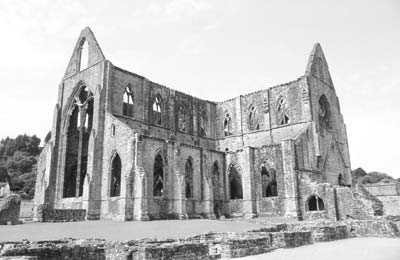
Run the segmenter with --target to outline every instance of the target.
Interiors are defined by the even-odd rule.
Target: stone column
[[[282,144],[283,169],[284,179],[284,199],[283,197],[284,203],[284,207],[285,217],[298,217],[298,190],[297,173],[295,167],[295,147],[294,140],[288,139],[282,141],[281,146]]]
[[[143,220],[141,221],[149,220],[148,209],[147,186],[147,177],[144,168],[142,167],[143,157],[143,153],[144,145],[142,140],[142,136],[138,133],[135,134],[134,156],[135,170],[134,169],[135,174],[134,181],[134,197],[133,218],[136,220]]]
[[[186,207],[185,190],[184,185],[185,177],[183,173],[181,172],[180,161],[180,153],[179,144],[175,143],[174,146],[174,163],[173,161],[174,167],[174,174],[175,172],[174,181],[175,188],[174,191],[174,215],[175,213],[177,219],[187,219],[188,217],[186,211]]]

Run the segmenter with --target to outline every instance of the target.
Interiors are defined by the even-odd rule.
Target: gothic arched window
[[[277,117],[278,125],[284,125],[290,123],[290,119],[288,113],[288,106],[286,100],[282,97],[280,97],[277,102]]]
[[[328,100],[325,95],[322,95],[319,100],[319,109],[318,114],[319,124],[321,128],[330,128],[331,126],[331,109]]]
[[[79,70],[81,71],[87,68],[89,64],[89,47],[87,42],[86,39],[83,38],[80,45]]]
[[[93,123],[93,110],[94,104],[93,95],[87,86],[81,86],[74,97],[68,120],[66,148],[64,172],[64,186],[63,197],[69,197],[82,196],[85,178],[87,173],[88,153],[89,141]]]
[[[251,105],[249,109],[248,118],[248,123],[249,129],[250,131],[259,130],[259,124],[257,119],[256,110],[255,106]]]
[[[123,115],[126,116],[132,117],[133,116],[133,112],[134,104],[133,106],[134,99],[132,87],[133,86],[130,85],[126,86],[125,91],[123,95]]]
[[[319,197],[317,195],[313,195],[308,199],[307,203],[309,212],[310,211],[321,211],[325,209],[323,200]]]
[[[224,125],[223,123],[224,129],[223,127],[224,131],[224,136],[228,136],[232,135],[232,125],[231,118],[229,114],[230,113],[226,113],[224,120]]]
[[[277,186],[276,173],[275,169],[271,169],[271,168],[268,169],[264,166],[262,166],[261,169],[262,190],[262,196],[265,197],[275,197],[278,195],[277,192]]]
[[[207,137],[207,129],[208,123],[207,112],[208,111],[204,110],[203,111],[199,113],[199,136],[205,137],[206,135]]]
[[[193,198],[193,166],[192,159],[190,158],[188,158],[185,165],[185,190],[186,198]]]
[[[158,94],[154,99],[152,107],[153,115],[153,123],[158,124],[156,125],[161,125],[162,123],[162,100],[160,96]]]
[[[159,154],[155,157],[154,161],[153,180],[153,196],[159,197],[163,196],[164,190],[164,165],[162,156]]]
[[[233,165],[230,169],[229,174],[230,194],[230,199],[234,200],[235,199],[243,199],[243,195],[242,182],[241,174],[239,173],[237,168],[234,166]]]
[[[121,167],[122,167],[120,158],[118,154],[116,154],[113,159],[112,161],[111,174],[111,179],[110,186],[111,184],[110,191],[110,196],[113,197],[120,196],[121,184]]]

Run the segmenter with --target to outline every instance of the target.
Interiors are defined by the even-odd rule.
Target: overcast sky
[[[368,171],[381,171],[400,177],[400,62],[400,0],[298,1],[249,1],[228,0],[224,1],[178,0],[166,1],[74,1],[38,0],[32,1],[0,0],[0,137],[15,136],[22,133],[35,134],[42,139],[51,128],[53,111],[56,101],[57,89],[65,70],[80,31],[87,25],[92,29],[107,59],[116,65],[146,77],[153,81],[198,97],[215,101],[219,101],[293,80],[304,74],[309,54],[315,42],[320,42],[325,53],[347,126],[352,168],[361,167]]]

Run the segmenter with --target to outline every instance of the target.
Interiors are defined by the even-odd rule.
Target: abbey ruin
[[[349,217],[360,218],[375,214],[374,200],[353,193],[348,144],[346,130],[339,103],[324,54],[319,44],[314,45],[304,75],[293,81],[221,102],[214,102],[200,99],[155,83],[144,77],[118,67],[106,59],[90,28],[85,28],[80,35],[60,86],[54,113],[51,139],[45,146],[40,158],[36,188],[35,205],[49,204],[56,209],[86,210],[86,219],[136,220],[273,216],[293,217],[302,220],[320,218],[339,220]]]

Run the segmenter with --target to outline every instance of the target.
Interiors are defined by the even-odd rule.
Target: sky
[[[204,99],[219,101],[294,80],[304,74],[313,43],[321,43],[331,73],[347,128],[352,168],[361,167],[367,171],[381,171],[400,178],[400,142],[398,136],[400,132],[400,0],[305,0],[301,1],[293,0],[228,0],[224,1],[206,0],[122,1],[34,0],[0,0],[0,138],[26,133],[43,139],[52,126],[53,111],[57,98],[57,91],[80,32],[86,25],[92,29],[107,59],[115,65],[144,76],[155,82]]]

